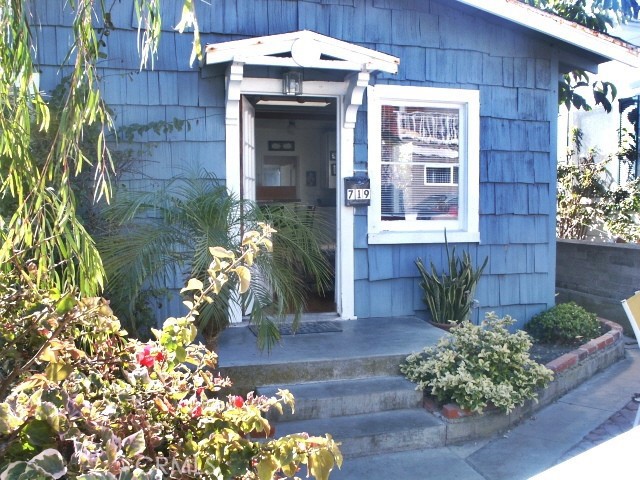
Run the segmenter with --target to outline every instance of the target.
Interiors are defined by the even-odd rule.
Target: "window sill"
[[[432,243],[445,244],[444,230],[432,231],[385,231],[368,234],[368,244],[425,244]],[[446,234],[448,243],[480,243],[480,232],[455,231],[447,230]]]

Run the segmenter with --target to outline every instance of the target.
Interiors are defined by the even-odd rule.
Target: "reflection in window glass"
[[[385,221],[413,219],[421,220],[440,219],[458,219],[459,127],[460,114],[459,109],[428,107],[418,107],[382,105],[381,132],[381,219]]]

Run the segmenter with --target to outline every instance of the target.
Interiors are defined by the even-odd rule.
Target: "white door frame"
[[[341,179],[354,175],[354,131],[357,112],[370,77],[369,72],[356,72],[343,82],[305,81],[303,91],[305,96],[318,96],[333,97],[337,99],[337,161],[338,169],[336,219],[336,264],[335,285],[337,311],[341,319],[355,319],[354,233],[354,209],[344,205],[344,183]],[[227,70],[226,85],[226,186],[232,192],[239,194],[242,181],[240,177],[240,141],[240,103],[242,96],[251,94],[282,95],[282,80],[271,78],[244,78],[244,64],[234,61]]]

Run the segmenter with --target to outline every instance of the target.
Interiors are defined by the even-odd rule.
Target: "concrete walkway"
[[[392,479],[483,480],[510,480],[527,479],[568,458],[629,428],[632,424],[635,412],[630,400],[633,393],[640,391],[640,353],[634,341],[628,343],[626,358],[598,374],[504,435],[498,437],[447,448],[429,449],[346,460],[341,471],[332,472],[331,479],[352,479],[383,480]]]

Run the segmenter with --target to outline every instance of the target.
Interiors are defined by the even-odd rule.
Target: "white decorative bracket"
[[[364,92],[369,83],[370,77],[370,73],[366,71],[361,71],[351,77],[349,87],[345,97],[345,105],[344,128],[355,129],[357,113],[360,106],[362,105]]]
[[[226,109],[225,113],[226,125],[239,125],[240,112],[241,87],[243,76],[244,64],[239,62],[232,62],[229,66],[226,73]]]

